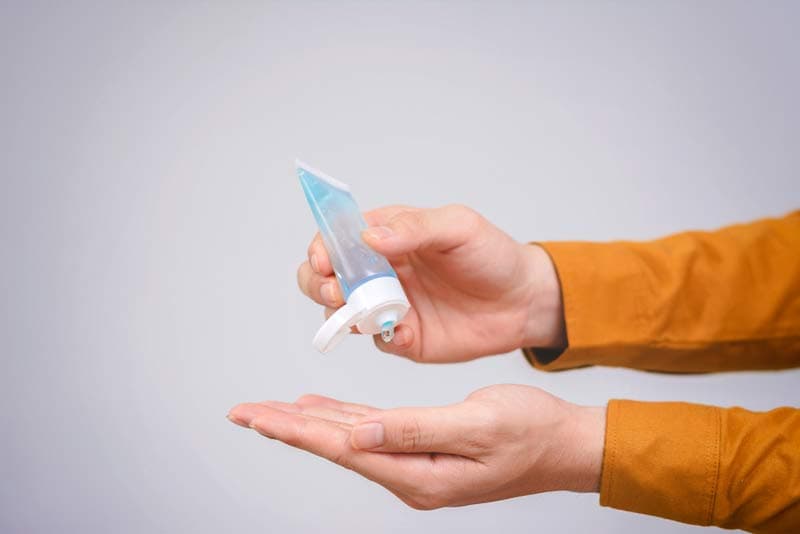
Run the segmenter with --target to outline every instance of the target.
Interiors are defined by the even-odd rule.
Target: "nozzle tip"
[[[394,336],[394,322],[387,322],[382,325],[381,334],[383,341],[387,343],[391,342]]]

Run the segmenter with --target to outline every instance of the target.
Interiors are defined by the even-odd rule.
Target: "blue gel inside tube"
[[[354,289],[372,279],[388,276],[396,278],[396,274],[385,257],[375,252],[364,243],[359,234],[366,228],[366,224],[348,186],[298,161],[297,165],[298,175],[306,198],[317,223],[322,238],[346,301]]]

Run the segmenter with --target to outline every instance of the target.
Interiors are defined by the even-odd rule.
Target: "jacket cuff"
[[[600,496],[600,505],[700,525],[712,524],[720,460],[721,408],[677,402],[641,402],[622,400],[611,400],[608,405],[606,433]]]
[[[647,342],[644,308],[646,292],[640,257],[624,242],[599,243],[583,242],[543,242],[538,244],[549,254],[556,268],[561,288],[568,346],[561,354],[545,353],[535,348],[524,349],[524,354],[531,364],[543,370],[557,370],[594,365],[629,365],[638,358],[636,352]]]

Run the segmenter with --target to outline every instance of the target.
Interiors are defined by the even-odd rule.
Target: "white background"
[[[486,384],[510,382],[536,385],[574,402],[601,404],[612,398],[683,400],[762,409],[799,402],[798,372],[674,376],[595,368],[555,374],[536,373],[518,353],[451,366],[424,366],[377,352],[369,339],[350,338],[331,356],[317,355],[310,344],[323,313],[296,289],[295,272],[315,228],[291,165],[297,156],[349,183],[364,209],[397,202],[429,207],[459,201],[475,208],[520,240],[649,238],[684,229],[708,228],[785,212],[800,205],[798,3],[708,2],[597,3],[258,2],[4,3],[0,9],[0,402],[0,531],[5,532],[538,532],[682,532],[693,527],[601,508],[596,495],[549,494],[472,507],[418,513],[352,472],[233,426],[224,417],[234,403],[268,398],[290,400],[308,391],[381,406],[447,404]]]

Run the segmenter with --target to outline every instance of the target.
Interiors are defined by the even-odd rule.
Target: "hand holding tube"
[[[363,240],[376,251],[388,258],[397,274],[411,303],[411,310],[396,329],[394,339],[388,344],[375,335],[375,344],[383,351],[408,357],[416,361],[435,362],[463,361],[486,355],[503,353],[525,346],[560,347],[565,345],[564,321],[558,279],[552,262],[544,251],[536,246],[518,243],[473,210],[457,205],[431,209],[421,209],[406,207],[386,207],[364,214],[369,227],[362,234]],[[316,302],[325,306],[329,315],[344,302],[322,239],[317,235],[309,246],[308,259],[298,269],[298,283],[302,291]]]

